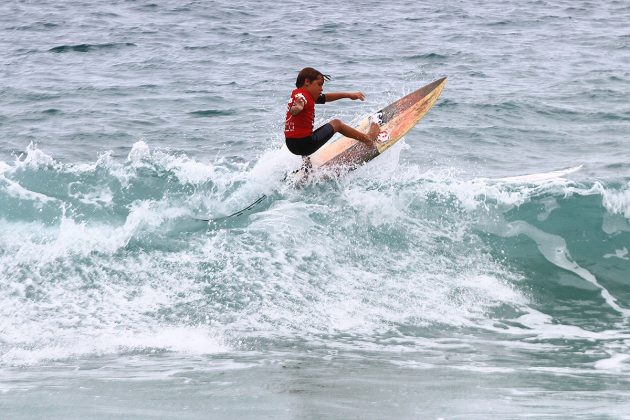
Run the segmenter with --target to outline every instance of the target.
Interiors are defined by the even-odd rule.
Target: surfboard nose
[[[426,85],[417,91],[417,97],[420,98],[427,95],[433,91],[437,89],[440,89],[440,93],[444,87],[446,83],[447,79],[447,76],[445,76],[432,82]]]

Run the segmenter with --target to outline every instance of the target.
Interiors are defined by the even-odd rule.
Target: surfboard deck
[[[335,141],[328,143],[310,156],[312,168],[307,171],[303,168],[288,176],[295,181],[301,181],[309,177],[309,173],[336,174],[343,171],[350,171],[382,154],[400,139],[424,117],[434,104],[444,88],[447,78],[443,77],[430,83],[390,104],[373,114],[369,115],[362,120],[356,128],[361,131],[365,132],[372,121],[378,123],[380,127],[379,137],[372,147],[368,146],[361,142],[347,137],[342,137]]]

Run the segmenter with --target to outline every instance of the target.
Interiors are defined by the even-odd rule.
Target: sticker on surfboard
[[[371,123],[375,123],[381,125],[382,123],[382,112],[380,111],[376,113],[371,115],[369,118],[369,122]]]

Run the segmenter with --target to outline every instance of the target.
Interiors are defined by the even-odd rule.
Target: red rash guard
[[[303,138],[311,136],[313,132],[315,112],[315,103],[325,103],[325,95],[322,94],[315,102],[310,93],[301,87],[292,91],[286,115],[285,124],[285,138]],[[303,110],[293,117],[290,112],[291,108],[297,100],[296,97],[300,93],[306,100]]]

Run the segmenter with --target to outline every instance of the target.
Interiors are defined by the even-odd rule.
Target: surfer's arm
[[[302,111],[303,107],[296,104],[289,109],[290,114],[293,116],[297,115],[298,113]]]
[[[342,99],[360,100],[363,101],[365,100],[365,95],[361,92],[331,92],[325,94],[326,102],[330,102]]]
[[[302,111],[304,107],[306,102],[304,98],[300,95],[297,95],[293,103],[294,104],[290,106],[289,111],[293,117]]]

